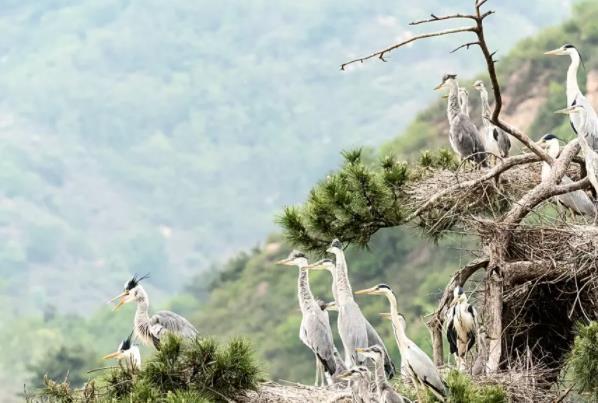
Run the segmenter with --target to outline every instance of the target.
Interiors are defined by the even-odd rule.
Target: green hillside
[[[98,357],[113,350],[130,329],[133,306],[114,315],[101,303],[117,292],[130,272],[152,272],[152,280],[147,283],[156,310],[166,306],[192,319],[203,334],[225,338],[248,335],[271,378],[313,382],[312,357],[298,340],[299,314],[296,301],[296,270],[272,265],[291,248],[279,235],[271,235],[264,244],[220,264],[211,264],[215,258],[229,255],[241,245],[255,244],[275,228],[271,217],[285,204],[301,202],[315,181],[340,163],[340,150],[365,145],[370,158],[390,153],[413,159],[419,150],[445,145],[443,104],[431,89],[442,74],[438,64],[472,78],[482,65],[474,52],[448,57],[452,43],[443,40],[427,42],[390,58],[391,63],[372,63],[344,74],[337,71],[338,64],[352,55],[395,41],[409,20],[446,8],[440,0],[425,0],[419,10],[396,10],[396,3],[372,6],[366,2],[302,2],[282,8],[260,1],[234,8],[229,3],[199,2],[196,9],[181,1],[172,2],[172,10],[165,13],[158,3],[89,1],[84,3],[61,1],[33,5],[14,2],[0,19],[7,32],[0,46],[6,56],[0,67],[0,124],[5,133],[2,187],[6,193],[0,205],[0,222],[6,241],[0,252],[0,301],[9,307],[6,320],[13,326],[0,328],[0,385],[13,392],[43,375],[45,362],[60,361],[61,346],[86,359],[75,372],[84,379]],[[431,312],[451,270],[468,258],[474,240],[454,236],[437,245],[422,238],[414,228],[381,230],[366,249],[350,248],[348,257],[354,288],[384,281],[398,289],[403,310],[409,318],[409,333],[426,348],[430,342],[421,317]],[[504,83],[532,58],[534,70],[526,70],[528,87],[550,86],[549,103],[563,99],[564,60],[542,58],[541,52],[565,41],[579,43],[587,55],[589,68],[596,65],[596,29],[592,24],[598,9],[593,3],[591,12],[577,13],[573,21],[518,45],[499,65]],[[518,37],[563,16],[561,1],[549,1],[543,9],[514,0],[498,4],[492,41],[507,50]],[[399,361],[389,328],[375,315],[386,308],[379,300],[365,297],[359,301]],[[330,300],[330,279],[323,273],[312,277],[314,293]],[[41,28],[26,32],[9,24],[9,17]],[[507,87],[509,93],[524,100],[526,87]],[[166,297],[182,287],[186,290],[165,304]],[[516,21],[522,29],[511,30],[506,21]],[[24,45],[18,52],[9,46],[14,40]],[[468,6],[470,1],[459,0],[454,8]],[[412,119],[431,99],[432,106]],[[533,124],[549,125],[542,117]],[[547,102],[540,117],[552,108]],[[399,137],[407,121],[412,123]]]
[[[298,326],[300,318],[296,302],[295,270],[273,266],[272,262],[288,252],[289,246],[273,237],[262,249],[243,256],[222,269],[219,279],[212,283],[210,298],[195,317],[200,326],[217,334],[250,334],[273,377],[310,383],[313,370],[310,355],[297,339]],[[423,239],[414,228],[394,228],[383,230],[375,235],[365,250],[354,247],[350,248],[348,256],[351,279],[355,289],[384,281],[398,290],[399,303],[409,319],[408,331],[420,344],[431,351],[429,333],[423,325],[423,316],[432,312],[450,275],[459,265],[472,259],[468,249],[475,248],[475,240],[452,236],[436,245]],[[499,64],[501,80],[505,84],[521,71],[525,71],[525,76],[520,79],[529,86],[506,88],[506,94],[514,99],[525,99],[525,91],[541,86],[550,88],[534,120],[530,134],[535,138],[549,130],[568,135],[568,123],[561,124],[562,119],[552,120],[552,111],[565,100],[563,83],[567,63],[566,59],[550,59],[542,55],[545,50],[555,48],[565,42],[576,43],[584,51],[588,73],[598,66],[598,32],[594,23],[598,15],[598,5],[589,2],[576,8],[574,19],[557,28],[551,28],[532,38],[522,42]],[[444,101],[439,101],[419,115],[403,135],[381,147],[380,156],[390,153],[413,158],[425,147],[447,146],[444,124]],[[365,297],[359,300],[360,306],[381,332],[396,358],[396,347],[387,324],[381,324],[376,314],[386,309],[383,301]],[[330,298],[330,279],[325,275],[312,277],[312,287],[316,295]]]

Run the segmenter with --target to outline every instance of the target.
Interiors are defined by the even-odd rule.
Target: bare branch
[[[476,41],[472,42],[471,42],[461,45],[458,47],[452,50],[450,53],[454,53],[463,48],[466,48],[467,50],[471,47],[469,46],[480,45],[480,43]]]
[[[493,116],[490,120],[492,123],[503,130],[526,146],[527,148],[538,156],[545,161],[552,164],[555,160],[551,157],[541,148],[525,134],[516,128],[499,119],[500,118],[494,119]]]
[[[519,155],[502,160],[502,163],[496,166],[480,177],[476,179],[460,183],[437,193],[407,217],[405,222],[408,222],[421,214],[425,210],[438,200],[443,197],[460,189],[471,187],[495,177],[514,166],[524,164],[535,162],[541,160],[537,156],[531,153]]]
[[[437,17],[436,15],[432,14],[430,19],[421,20],[410,22],[409,25],[412,26],[427,23],[446,20],[451,19],[471,19],[475,20],[477,16],[471,15],[467,15],[458,13],[458,14],[449,15],[447,16]]]
[[[434,32],[415,36],[408,39],[399,43],[382,50],[376,52],[364,57],[355,59],[342,64],[341,66],[341,70],[345,70],[345,67],[351,64],[358,62],[362,63],[367,60],[374,58],[380,58],[382,61],[384,55],[394,50],[404,46],[412,42],[422,39],[441,36],[453,34],[463,32],[475,32],[476,28],[472,26],[470,27],[463,27]]]

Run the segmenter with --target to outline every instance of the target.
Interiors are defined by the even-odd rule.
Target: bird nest
[[[409,209],[415,210],[430,201],[435,200],[419,216],[421,226],[431,234],[440,234],[457,226],[468,228],[476,221],[476,217],[497,217],[505,212],[531,189],[540,182],[540,162],[515,166],[494,178],[468,185],[471,182],[475,182],[488,171],[482,170],[453,171],[444,169],[433,170],[425,177],[406,191],[410,197]],[[437,196],[443,192],[442,197]]]
[[[504,281],[503,298],[503,342],[505,365],[521,356],[526,356],[534,363],[543,365],[547,370],[546,374],[553,382],[557,378],[573,342],[577,323],[586,323],[598,319],[598,227],[585,225],[569,225],[563,223],[551,227],[522,225],[510,230],[511,239],[506,252],[505,261],[501,266]],[[486,222],[478,225],[478,232],[486,244],[491,243],[500,227],[497,223]]]
[[[246,397],[240,399],[239,402],[264,403],[273,403],[302,402],[315,403],[330,402],[349,403],[352,401],[350,389],[345,388],[341,388],[337,385],[321,387],[310,386],[289,382],[284,385],[273,382],[267,382],[260,385],[257,391],[248,392]]]

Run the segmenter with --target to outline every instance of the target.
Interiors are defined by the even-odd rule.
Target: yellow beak
[[[559,47],[558,49],[553,49],[555,50],[548,51],[544,53],[545,55],[558,56],[562,55],[562,51]]]
[[[571,106],[569,107],[555,111],[554,113],[557,114],[569,114],[575,110],[573,106],[572,108]]]
[[[275,263],[278,265],[285,265],[289,266],[291,262],[291,259],[287,258],[279,260]]]
[[[355,295],[362,295],[364,294],[373,295],[376,288],[377,287],[373,287],[371,288],[359,290],[354,292]]]
[[[365,349],[363,348],[355,348],[355,351],[359,353],[363,353]]]
[[[390,320],[391,318],[391,314],[387,312],[385,313],[380,313],[379,315],[384,319]]]
[[[113,308],[113,312],[114,311],[118,310],[121,306],[125,304],[126,301],[125,298],[128,294],[126,291],[122,293],[110,300],[108,303],[111,303],[118,299],[119,299],[119,301],[117,305]]]
[[[112,359],[115,358],[119,358],[121,354],[120,352],[114,352],[104,356],[103,359],[106,360]]]
[[[434,86],[434,90],[438,90],[442,88],[443,88],[444,84],[444,83],[445,82],[441,83],[435,87]]]

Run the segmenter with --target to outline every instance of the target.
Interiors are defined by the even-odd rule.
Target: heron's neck
[[[463,95],[459,98],[461,98],[460,102],[461,112],[468,116],[469,116],[469,111],[468,98],[464,95]]]
[[[557,158],[560,150],[560,145],[556,142],[551,142],[548,147],[547,150],[548,155],[555,159]],[[550,176],[551,170],[552,169],[551,165],[546,162],[543,162],[541,174],[542,181],[546,181]]]
[[[336,265],[335,269],[336,279],[336,292],[339,299],[338,303],[341,304],[349,300],[353,300],[353,295],[351,286],[349,282],[347,264],[345,258],[343,251],[335,253],[336,259]]]
[[[334,300],[338,305],[338,298],[336,284],[337,278],[335,269],[331,269],[333,270],[328,270],[332,277],[332,287],[331,287]]]
[[[393,292],[391,291],[387,291],[386,294],[385,294],[389,302],[390,306],[390,312],[392,316],[397,316],[397,318],[399,313],[398,310],[398,306],[396,298]]]
[[[301,310],[304,312],[313,308],[314,303],[315,305],[315,300],[310,288],[308,270],[303,266],[299,266],[298,287],[298,298]]]
[[[450,123],[461,111],[458,96],[458,86],[456,82],[449,83],[450,86],[448,98],[447,112],[447,116]]]
[[[490,123],[488,119],[488,117],[490,114],[490,107],[488,99],[488,94],[487,90],[484,88],[480,90],[481,105],[482,117],[482,121],[484,126],[488,126]]]
[[[135,370],[139,370],[141,367],[141,358],[139,348],[136,346],[132,346],[127,352],[125,356],[126,364],[129,369]]]
[[[581,60],[578,52],[574,52],[570,55],[571,59],[571,63],[568,69],[567,74],[566,92],[567,96],[567,102],[570,106],[580,91],[578,84],[577,77],[577,73]]]
[[[375,376],[375,380],[378,392],[381,393],[383,385],[384,384],[386,380],[386,376],[384,368],[384,357],[380,357],[382,358],[375,360],[374,364],[375,366],[375,370],[374,374]]]
[[[394,334],[400,351],[403,353],[407,347],[409,340],[406,335],[405,330],[398,315],[391,313],[391,318],[393,329]]]
[[[143,288],[139,285],[138,294],[136,300],[137,306],[135,316],[135,325],[137,326],[149,323],[149,298],[147,294]]]

